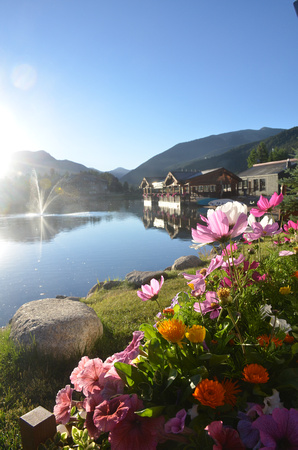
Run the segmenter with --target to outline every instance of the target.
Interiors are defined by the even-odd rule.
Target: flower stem
[[[234,326],[237,332],[238,336],[241,346],[243,353],[245,356],[245,351],[244,344],[239,328],[232,313],[231,309],[227,306],[226,308]]]

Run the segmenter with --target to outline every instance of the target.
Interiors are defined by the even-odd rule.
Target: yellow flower
[[[188,340],[193,343],[202,343],[204,340],[206,335],[206,331],[205,327],[198,325],[194,325],[186,331],[185,335]]]
[[[181,345],[181,341],[183,338],[185,334],[186,329],[186,325],[181,321],[177,319],[173,318],[174,319],[165,320],[161,322],[160,321],[157,325],[158,330],[163,337],[167,340],[173,343],[178,343],[176,344]]]
[[[216,293],[219,299],[220,303],[222,306],[227,305],[232,302],[232,298],[230,294],[230,289],[226,288],[223,287],[223,288],[218,289]]]
[[[288,295],[288,294],[292,293],[290,286],[289,285],[287,286],[281,287],[279,290],[280,294],[284,295]]]

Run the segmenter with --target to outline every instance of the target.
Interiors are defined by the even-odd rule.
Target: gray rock
[[[177,259],[172,266],[172,270],[184,270],[189,268],[198,267],[203,265],[203,263],[200,258],[194,255],[191,255],[187,256],[183,256]]]
[[[150,280],[153,278],[160,280],[161,276],[162,276],[166,277],[166,273],[163,271],[138,271],[134,270],[126,275],[125,279],[126,279],[128,283],[132,284],[136,287],[140,287],[142,285],[150,283]]]
[[[102,288],[106,290],[109,290],[120,285],[121,285],[122,281],[120,280],[110,280],[103,282],[99,282],[92,287],[89,291],[86,297],[87,298],[94,294],[95,293],[100,289]]]
[[[13,317],[11,323],[11,331],[10,336],[13,341],[25,346],[31,345],[34,340],[38,350],[45,354],[51,354],[56,357],[66,358],[74,355],[79,356],[91,349],[95,341],[103,334],[103,327],[101,322],[94,310],[87,305],[79,301],[74,301],[67,298],[63,299],[47,298],[26,303],[19,308]]]

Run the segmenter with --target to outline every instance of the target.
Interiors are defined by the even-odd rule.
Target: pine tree
[[[282,205],[282,209],[283,213],[297,221],[298,209],[298,163],[296,166],[292,169],[288,169],[285,173],[285,177],[279,181],[280,183],[285,186],[285,194],[284,199]],[[298,150],[295,150],[295,158],[298,158]]]

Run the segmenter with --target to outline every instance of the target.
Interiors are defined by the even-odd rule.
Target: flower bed
[[[118,450],[153,450],[157,448],[208,449],[257,449],[261,448],[298,449],[298,390],[297,295],[298,278],[297,257],[298,223],[290,221],[282,226],[268,216],[282,201],[282,195],[274,194],[270,200],[262,197],[248,218],[246,206],[236,202],[230,202],[208,212],[207,218],[202,218],[205,225],[198,224],[192,232],[195,245],[216,244],[218,253],[210,262],[209,266],[193,274],[185,273],[185,290],[169,300],[169,307],[159,312],[155,325],[143,324],[133,335],[133,340],[126,349],[106,359],[83,357],[70,376],[71,384],[58,392],[54,412],[57,422],[65,426],[65,431],[55,437],[56,447],[75,448],[96,448]],[[158,294],[164,282],[163,277],[160,282],[153,280],[137,292],[142,301],[158,301]],[[265,258],[260,250],[267,252]]]

